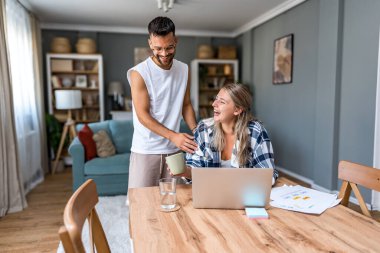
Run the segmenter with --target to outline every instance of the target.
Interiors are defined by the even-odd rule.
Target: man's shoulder
[[[136,72],[140,72],[141,69],[146,67],[148,64],[150,58],[148,56],[148,58],[141,62],[135,65],[129,69],[128,70],[127,72],[130,73],[134,71]]]

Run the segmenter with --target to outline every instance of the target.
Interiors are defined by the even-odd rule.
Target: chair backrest
[[[96,252],[110,252],[109,245],[95,208],[98,201],[98,197],[95,182],[91,179],[89,179],[76,190],[69,200],[65,207],[63,217],[64,225],[59,230],[59,235],[66,253],[84,253],[85,249],[82,240],[82,231],[86,219],[88,219],[90,244],[91,252],[95,252],[94,245],[96,248]]]
[[[380,170],[375,168],[359,164],[346,161],[340,161],[338,168],[338,178],[343,181],[339,194],[339,198],[342,198],[341,204],[347,207],[352,189],[358,201],[363,214],[369,217],[372,217],[358,188],[357,185],[361,185],[362,186],[373,190],[380,191]]]

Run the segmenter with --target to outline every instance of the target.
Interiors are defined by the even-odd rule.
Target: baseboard
[[[339,191],[337,190],[330,190],[315,183],[314,180],[308,178],[300,175],[296,173],[290,171],[284,168],[277,166],[276,167],[277,170],[286,174],[298,180],[302,181],[311,185],[311,188],[319,191],[338,195]],[[350,202],[354,204],[359,205],[359,204],[358,200],[354,197],[350,196],[349,201]],[[370,204],[366,203],[367,208],[370,210],[380,210],[376,208],[376,209]]]

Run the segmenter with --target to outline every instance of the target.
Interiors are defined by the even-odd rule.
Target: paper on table
[[[270,197],[272,201],[270,203],[271,206],[289,210],[307,213],[316,214],[320,214],[324,212],[327,208],[334,206],[339,203],[335,194],[330,194],[303,187],[298,185],[296,186],[288,186],[283,186],[272,189]]]

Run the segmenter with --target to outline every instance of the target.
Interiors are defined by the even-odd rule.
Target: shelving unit
[[[104,93],[103,62],[102,55],[98,54],[47,54],[47,81],[48,93],[49,113],[54,115],[60,122],[65,122],[67,118],[67,110],[57,110],[55,107],[55,101],[54,90],[82,90],[82,109],[73,110],[73,117],[76,122],[85,123],[95,122],[104,120]]]
[[[191,62],[191,101],[197,116],[204,118],[211,117],[213,111],[212,104],[215,96],[223,85],[230,82],[236,82],[238,78],[238,60],[209,59],[196,59]]]

